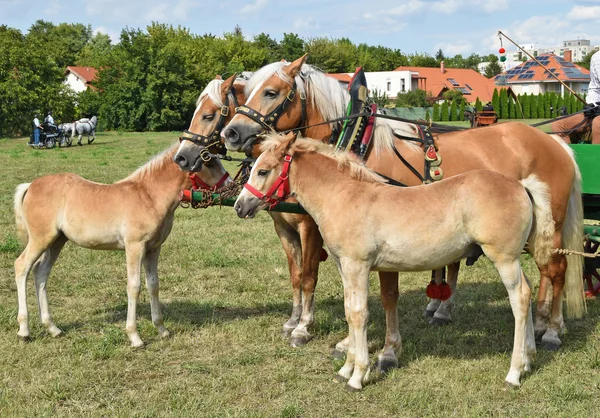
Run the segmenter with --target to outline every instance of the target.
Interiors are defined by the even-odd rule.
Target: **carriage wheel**
[[[55,141],[53,137],[51,138],[47,138],[45,142],[45,147],[49,149],[54,148],[55,145]]]
[[[583,278],[587,286],[587,290],[585,291],[586,297],[591,298],[598,296],[600,293],[600,258],[588,258],[586,257],[584,261],[584,273]],[[600,243],[593,241],[588,238],[587,237],[583,248],[585,252],[595,254],[600,246]],[[596,283],[593,282],[595,278]]]

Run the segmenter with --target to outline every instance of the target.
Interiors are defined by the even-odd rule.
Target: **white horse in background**
[[[88,144],[91,144],[95,139],[95,135],[97,123],[97,116],[92,116],[92,118],[83,118],[77,121],[73,122],[73,127],[71,137],[72,139],[77,133],[78,137],[78,145],[82,145],[81,141],[83,134],[87,133],[88,139]],[[93,137],[90,140],[90,134]]]

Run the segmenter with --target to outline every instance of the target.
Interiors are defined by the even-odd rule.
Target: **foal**
[[[126,330],[133,347],[142,347],[143,343],[138,334],[136,320],[136,307],[140,289],[141,265],[145,268],[147,285],[150,296],[152,320],[162,338],[170,335],[164,325],[159,302],[158,260],[161,247],[171,231],[175,209],[179,206],[179,190],[192,187],[189,174],[182,171],[171,161],[178,147],[173,146],[160,154],[126,178],[113,184],[102,184],[86,180],[74,174],[64,173],[44,176],[17,187],[14,199],[14,207],[19,235],[27,244],[25,249],[15,262],[15,271],[18,294],[18,306],[19,338],[26,340],[30,336],[26,298],[26,278],[32,268],[34,277],[41,319],[52,336],[59,336],[62,332],[51,319],[46,291],[46,283],[51,269],[65,243],[69,240],[80,246],[91,249],[114,250],[126,250],[128,305]],[[206,183],[211,186],[223,181],[227,173],[219,160],[212,159],[198,168],[198,176]]]
[[[519,386],[522,371],[529,371],[536,351],[530,303],[531,288],[520,266],[520,254],[527,240],[536,263],[545,264],[549,259],[553,242],[554,228],[547,186],[534,175],[519,181],[494,172],[481,170],[468,172],[431,185],[402,188],[386,185],[382,178],[358,163],[348,153],[335,153],[332,148],[314,140],[296,139],[290,134],[284,138],[273,135],[263,145],[261,154],[252,170],[249,181],[234,205],[239,217],[250,218],[258,211],[291,195],[295,196],[318,225],[327,246],[340,271],[344,287],[344,306],[349,329],[349,348],[345,363],[338,374],[348,381],[349,389],[361,389],[369,374],[369,363],[366,329],[369,271],[419,271],[436,269],[473,254],[480,249],[492,261],[508,291],[515,322],[514,344],[510,370],[505,380],[508,385]],[[414,213],[427,205],[445,208],[445,213],[433,231],[427,218],[415,217],[408,222],[397,214]]]

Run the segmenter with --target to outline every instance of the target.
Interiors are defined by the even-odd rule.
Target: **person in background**
[[[52,111],[49,111],[45,119],[44,118],[44,123],[48,124],[49,125],[55,126],[55,124],[54,120],[52,116]]]
[[[584,108],[584,112],[576,114],[570,117],[556,121],[552,123],[552,131],[557,133],[566,143],[577,143],[583,134],[591,133],[591,144],[600,144],[600,116],[600,98],[600,50],[592,56],[590,63],[590,81],[586,98],[587,103]]]
[[[39,114],[35,113],[33,121],[33,126],[34,142],[28,145],[36,147],[40,145],[40,134],[42,127],[40,123],[38,118]]]

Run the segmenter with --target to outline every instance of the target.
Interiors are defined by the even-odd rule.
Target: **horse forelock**
[[[385,183],[386,180],[361,163],[353,154],[343,151],[337,151],[331,146],[320,141],[308,138],[298,138],[291,147],[292,152],[312,152],[320,154],[332,159],[337,162],[338,167],[340,170],[347,168],[351,177],[362,181],[374,183]],[[261,144],[261,152],[267,152],[272,151],[283,142],[287,138],[279,134],[269,134]]]
[[[177,142],[172,146],[162,151],[125,178],[117,182],[118,183],[128,181],[134,181],[143,179],[145,177],[163,169],[169,164],[173,164],[172,159],[179,147],[179,143]]]

